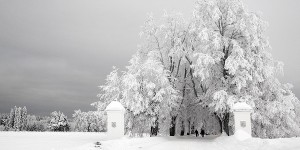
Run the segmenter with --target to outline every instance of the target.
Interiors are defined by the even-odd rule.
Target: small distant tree
[[[4,131],[9,128],[9,114],[3,114],[5,113],[1,114],[0,115],[0,127],[3,129],[0,129],[0,131]]]
[[[41,131],[39,132],[45,131],[47,130],[48,122],[50,122],[50,121],[49,117],[43,117],[32,115],[27,115],[27,124],[25,128],[26,131]]]
[[[25,130],[27,125],[27,109],[25,105],[22,109],[21,114],[21,128],[19,129],[24,130]]]
[[[106,129],[106,117],[103,112],[99,111],[95,111],[83,112],[80,110],[75,110],[75,113],[73,114],[75,125],[75,131],[88,132],[98,132],[105,131]]]
[[[49,127],[51,131],[63,131],[65,132],[70,130],[70,126],[67,119],[67,115],[66,117],[62,112],[58,111],[59,112],[53,111],[55,112],[52,112],[50,117],[51,119],[49,123]]]
[[[21,110],[20,106],[19,108],[15,106],[15,114],[14,123],[14,127],[13,128],[18,131],[20,130],[21,124]]]
[[[9,119],[9,128],[13,128],[14,126],[14,124],[15,112],[13,108],[12,107],[10,112]]]

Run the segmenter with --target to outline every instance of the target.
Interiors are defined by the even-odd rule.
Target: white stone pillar
[[[245,131],[247,133],[251,136],[252,131],[251,126],[251,117],[252,107],[247,104],[244,102],[238,102],[240,103],[236,103],[233,107],[234,118],[235,124],[235,132],[237,132],[239,130]]]
[[[124,117],[125,109],[120,102],[114,101],[112,101],[106,108],[105,110],[107,114],[107,134],[109,138],[119,138],[124,136]]]

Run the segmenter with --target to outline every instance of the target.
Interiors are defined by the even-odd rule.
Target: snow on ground
[[[263,139],[252,138],[240,141],[233,136],[230,137],[226,136],[222,136],[220,137],[208,137],[204,138],[188,137],[157,137],[137,138],[129,139],[125,138],[117,140],[106,141],[102,142],[104,150],[300,150],[300,138],[282,139]]]
[[[95,147],[94,143],[99,140],[102,144],[102,150],[165,150],[169,149],[174,150],[300,150],[300,138],[272,139],[265,139],[251,138],[240,140],[238,136],[222,136],[218,137],[208,136],[204,138],[198,137],[155,137],[133,138],[126,137],[119,139],[109,140],[104,133],[90,133],[68,132],[63,133],[61,132],[0,132],[0,149],[3,150],[99,150],[101,148]]]
[[[79,148],[87,145],[92,144],[97,141],[99,141],[105,139],[105,134],[103,133],[97,133],[93,132],[89,133],[85,132],[0,132],[0,150],[61,150]]]

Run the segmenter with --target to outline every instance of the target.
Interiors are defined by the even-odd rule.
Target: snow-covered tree
[[[80,110],[75,110],[75,113],[73,114],[75,125],[75,131],[90,132],[98,132],[105,131],[106,129],[106,117],[104,114],[104,112],[99,111],[95,111],[83,112]]]
[[[213,0],[209,1],[197,1],[194,13],[194,17],[199,35],[202,39],[197,42],[201,46],[195,50],[196,52],[195,59],[196,63],[193,68],[195,69],[195,75],[200,77],[204,84],[207,90],[204,103],[210,107],[216,112],[223,122],[223,128],[228,129],[225,125],[229,124],[231,108],[233,104],[239,101],[245,101],[255,108],[255,112],[252,118],[254,122],[266,126],[268,122],[275,126],[262,127],[268,132],[267,137],[280,137],[294,134],[299,134],[299,130],[296,126],[293,103],[300,103],[292,93],[288,94],[281,83],[277,80],[276,75],[282,71],[282,63],[274,60],[271,55],[267,50],[270,46],[268,41],[264,34],[266,23],[258,14],[248,11],[239,0]],[[258,132],[259,127],[255,125],[254,134],[262,137],[264,133]],[[282,115],[277,116],[278,113]]]
[[[228,135],[232,134],[233,119],[232,114],[232,105],[242,100],[255,108],[252,116],[253,128],[253,135],[261,137],[283,137],[299,135],[299,101],[292,92],[290,85],[284,85],[279,82],[276,76],[282,72],[283,63],[274,60],[269,52],[270,46],[266,36],[264,35],[267,23],[256,13],[248,11],[240,0],[198,0],[195,5],[192,17],[187,21],[178,13],[165,13],[161,24],[157,24],[151,14],[143,26],[141,34],[143,41],[138,50],[131,60],[127,69],[120,77],[115,69],[107,78],[107,83],[101,87],[100,102],[96,103],[102,111],[108,103],[113,100],[120,101],[125,107],[127,111],[126,115],[127,129],[130,133],[141,133],[150,132],[154,128],[158,128],[160,133],[165,133],[170,127],[170,134],[190,134],[192,129],[198,130],[202,129],[212,134],[218,134],[225,131]]]
[[[59,112],[56,111],[52,112],[50,117],[51,117],[49,124],[49,126],[50,130],[55,131],[69,131],[70,127],[69,122],[68,124],[67,116],[65,116],[62,112],[58,111]]]
[[[99,86],[100,90],[102,91],[101,93],[97,95],[99,97],[100,101],[91,104],[91,105],[97,108],[99,112],[100,111],[104,111],[107,105],[112,101],[118,101],[120,98],[122,90],[121,89],[121,78],[118,74],[118,69],[115,67],[113,67],[113,71],[107,76],[105,85]]]
[[[0,126],[1,126],[5,129],[1,130],[0,131],[3,131],[7,129],[8,127],[9,129],[9,114],[4,113],[0,113]]]
[[[15,113],[13,112],[15,112],[13,108],[12,107],[10,112],[9,119],[9,128],[13,128],[14,124]]]
[[[160,61],[156,59],[154,52],[152,57],[145,59],[140,59],[138,54],[130,61],[131,65],[127,67],[128,71],[123,75],[122,79],[122,83],[123,89],[121,101],[127,110],[127,122],[126,127],[132,134],[139,133],[149,132],[153,135],[157,135],[158,129],[159,127],[160,133],[164,133],[168,132],[171,123],[172,111],[175,110],[178,105],[178,101],[177,101],[179,97],[176,90],[175,90],[170,82],[170,73],[166,70],[164,68]]]
[[[21,108],[20,107],[16,107],[15,105],[14,111],[15,115],[14,122],[14,127],[13,128],[18,131],[20,130],[21,126]]]
[[[169,128],[170,122],[171,109],[176,106],[177,93],[172,87],[169,81],[168,77],[169,75],[167,71],[163,69],[163,67],[160,62],[154,59],[140,60],[135,59],[139,57],[135,57],[130,61],[132,65],[127,67],[129,71],[125,73],[120,77],[119,77],[116,69],[107,76],[107,81],[106,85],[100,87],[103,92],[100,95],[99,93],[100,101],[92,105],[98,106],[98,110],[104,110],[107,105],[113,100],[121,101],[127,110],[126,117],[126,128],[128,133],[134,134],[139,133],[150,132],[150,128],[153,134],[157,134],[158,128],[159,123],[161,131],[165,130]]]
[[[253,134],[260,137],[266,138],[289,137],[295,136],[299,136],[300,131],[299,130],[299,123],[300,118],[299,117],[300,105],[299,101],[292,92],[290,84],[286,84],[282,85],[276,78],[269,78],[268,81],[262,84],[262,87],[270,90],[265,90],[259,99],[255,99],[255,110],[252,116],[252,123],[254,127]]]
[[[25,130],[27,123],[27,110],[25,106],[23,109],[20,107],[16,107],[16,106],[13,108],[11,108],[10,115],[9,114],[8,128],[11,128],[19,131],[20,130]]]
[[[25,130],[27,125],[27,109],[25,105],[21,110],[21,125],[20,130]]]

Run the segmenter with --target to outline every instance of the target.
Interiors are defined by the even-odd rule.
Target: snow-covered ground
[[[105,139],[105,134],[103,133],[97,133],[93,132],[89,133],[85,132],[0,132],[0,150],[61,150],[79,148],[86,146],[100,140]]]
[[[57,132],[0,132],[0,149],[3,150],[99,150],[100,148],[95,147],[94,144],[97,141],[101,141],[102,145],[102,150],[168,150],[166,149],[175,150],[300,150],[300,138],[272,139],[263,139],[253,138],[240,140],[240,138],[236,136],[227,137],[227,136],[199,138],[191,137],[156,137],[134,138],[125,137],[120,139],[112,140],[107,140],[105,133],[85,133],[69,132],[65,133]]]

